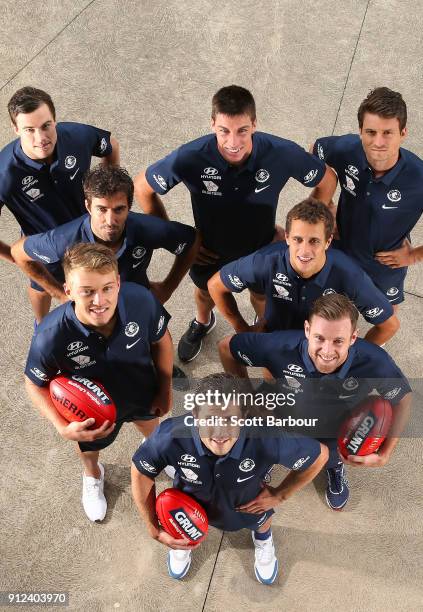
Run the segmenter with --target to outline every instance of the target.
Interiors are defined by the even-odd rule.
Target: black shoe
[[[198,355],[202,347],[202,341],[205,336],[212,331],[216,324],[216,319],[213,311],[212,310],[209,324],[205,325],[198,322],[194,318],[190,323],[188,329],[181,338],[178,345],[178,355],[180,360],[184,362],[190,362]]]
[[[189,382],[187,377],[184,371],[180,368],[174,364],[172,374],[172,387],[176,390],[183,391],[189,389]]]

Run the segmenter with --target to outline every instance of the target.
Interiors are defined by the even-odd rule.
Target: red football
[[[69,422],[76,421],[80,422],[90,418],[95,418],[95,423],[90,429],[95,429],[101,426],[107,420],[114,424],[116,417],[116,408],[112,399],[106,390],[99,382],[88,379],[78,375],[74,375],[70,377],[60,375],[53,379],[50,383],[49,389],[51,398],[58,412]]]
[[[206,538],[208,530],[208,518],[202,506],[193,498],[179,490],[174,488],[168,488],[158,495],[156,499],[156,513],[163,528],[168,534],[177,539],[186,538],[194,544],[201,542]]]
[[[351,455],[356,455],[361,456],[368,455],[377,451],[387,435],[392,421],[392,408],[390,402],[378,396],[370,397],[355,408],[351,415],[342,426],[338,441],[338,446],[341,453],[344,457]]]

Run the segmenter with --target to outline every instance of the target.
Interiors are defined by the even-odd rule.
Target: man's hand
[[[176,539],[163,530],[159,530],[158,535],[154,539],[172,549],[177,550],[191,550],[197,548],[201,543],[191,544],[187,538]]]
[[[282,500],[277,496],[276,489],[265,485],[261,492],[252,500],[246,504],[243,505],[236,508],[239,511],[255,514],[260,514],[268,510],[273,508],[277,505],[281,503]]]
[[[107,419],[100,428],[92,430],[87,429],[96,423],[94,418],[90,418],[80,422],[75,421],[70,423],[58,432],[64,439],[80,442],[91,442],[95,440],[107,437],[112,432],[115,427],[115,423],[111,424]]]
[[[150,281],[150,289],[151,291],[162,305],[166,303],[170,298],[173,292],[166,285],[164,282],[156,282]]]
[[[209,265],[216,264],[220,258],[220,256],[213,252],[207,249],[203,246],[200,246],[199,250],[193,264],[202,265]]]
[[[356,467],[382,467],[386,465],[388,461],[388,459],[382,455],[375,453],[364,456],[360,456],[350,455],[346,458],[342,457],[343,462],[348,465]]]
[[[375,254],[375,259],[381,263],[394,269],[404,267],[415,263],[415,258],[413,253],[413,249],[410,242],[406,239],[405,239],[401,247],[398,249],[390,251],[382,251]]]

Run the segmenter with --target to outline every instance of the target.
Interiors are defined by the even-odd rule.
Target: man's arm
[[[375,325],[369,330],[365,336],[365,340],[371,342],[380,346],[387,342],[393,337],[400,327],[400,323],[398,317],[394,314],[383,322]]]
[[[95,424],[95,419],[91,418],[81,422],[76,422],[68,423],[57,411],[50,397],[49,391],[47,387],[40,387],[33,383],[25,374],[25,384],[27,392],[34,406],[38,409],[40,413],[52,423],[58,432],[64,439],[82,442],[90,442],[107,436],[113,431],[115,424],[110,425],[109,421],[105,421],[100,428],[92,430],[87,429]]]
[[[234,329],[238,333],[249,331],[253,330],[252,329],[240,313],[237,303],[232,293],[225,285],[222,281],[220,275],[219,271],[212,276],[208,282],[208,290],[219,311]]]
[[[409,420],[411,409],[411,404],[412,394],[408,393],[393,408],[393,421],[388,435],[379,449],[377,453],[373,453],[365,456],[361,456],[349,455],[347,459],[343,459],[346,464],[358,467],[382,467],[388,463],[394,449],[399,441],[401,432],[403,431]]]
[[[423,261],[423,246],[413,247],[410,242],[406,239],[400,248],[392,251],[382,251],[375,254],[375,259],[381,263],[394,269],[407,266],[413,265]]]
[[[336,208],[333,202],[333,196],[336,190],[337,182],[337,176],[334,170],[330,167],[326,165],[326,170],[325,174],[320,182],[313,190],[311,195],[328,206],[332,211],[335,210],[335,216],[336,214]]]
[[[102,158],[101,159],[100,164],[104,166],[118,166],[120,163],[120,147],[118,142],[115,138],[111,136],[110,139],[110,143],[112,147],[112,150],[110,154]]]
[[[191,545],[188,539],[184,538],[180,539],[175,539],[160,528],[155,509],[156,498],[155,481],[151,478],[146,476],[138,471],[138,470],[132,462],[131,469],[131,482],[133,498],[150,536],[157,541],[173,549],[190,550],[198,545]]]
[[[219,355],[223,366],[225,371],[226,372],[240,378],[247,379],[249,378],[246,366],[237,361],[232,355],[230,348],[230,342],[233,336],[227,336],[218,343]]]
[[[150,281],[150,289],[161,303],[164,304],[172,295],[188,271],[197,255],[201,242],[199,234],[197,232],[195,241],[187,252],[177,256],[175,258],[169,273],[163,281],[157,282]]]
[[[249,502],[237,508],[240,511],[258,514],[266,511],[285,501],[304,487],[315,478],[328,460],[328,448],[324,445],[320,444],[320,454],[311,466],[302,471],[297,471],[291,470],[284,480],[280,484],[278,487],[264,487],[257,497]]]
[[[154,399],[152,408],[157,416],[163,416],[170,410],[172,403],[172,388],[173,348],[172,340],[168,329],[157,342],[151,343],[151,352],[152,358],[156,371],[159,388]]]
[[[166,212],[165,208],[161,199],[148,183],[144,171],[141,171],[134,180],[134,190],[135,196],[141,208],[145,213],[153,215],[166,220],[170,220]]]
[[[39,284],[48,294],[62,302],[69,300],[65,294],[63,286],[53,277],[45,266],[41,262],[37,262],[27,255],[24,249],[24,244],[27,238],[23,237],[11,246],[11,251],[12,257],[16,263],[24,273],[27,276]]]
[[[0,241],[0,259],[3,259],[11,263],[15,263],[15,262],[11,253],[11,249],[10,245],[7,244],[2,241]]]

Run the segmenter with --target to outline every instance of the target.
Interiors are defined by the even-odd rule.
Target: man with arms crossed
[[[55,107],[49,94],[33,87],[24,87],[16,92],[9,101],[8,108],[13,130],[18,137],[0,152],[0,208],[4,205],[9,209],[21,227],[22,233],[26,236],[46,231],[80,216],[85,212],[82,178],[90,166],[92,156],[101,157],[104,165],[119,164],[119,145],[109,132],[89,125],[68,122],[56,123]],[[49,310],[52,297],[33,281],[29,290],[29,296],[37,323]],[[9,245],[0,240],[0,257],[13,263]]]
[[[404,298],[404,282],[408,266],[423,260],[423,246],[413,247],[409,240],[411,231],[418,221],[423,210],[423,161],[411,152],[400,147],[407,135],[407,108],[401,94],[384,87],[373,89],[357,110],[360,135],[331,136],[317,139],[312,149],[315,155],[335,169],[340,183],[341,191],[337,209],[331,204],[332,211],[336,214],[341,249],[356,259],[380,290],[385,294],[396,310]],[[318,185],[312,194],[321,200]]]
[[[275,226],[276,209],[280,192],[290,177],[294,178],[307,187],[320,186],[320,199],[328,203],[327,195],[332,193],[336,186],[336,176],[324,163],[311,156],[295,143],[269,134],[256,132],[256,111],[254,98],[248,90],[235,85],[221,88],[214,96],[212,102],[212,133],[185,144],[151,166],[135,180],[136,197],[145,212],[166,218],[166,212],[159,196],[165,194],[182,181],[190,192],[195,224],[201,235],[202,245],[190,275],[195,285],[196,318],[191,321],[178,346],[179,359],[190,362],[201,350],[202,340],[215,326],[214,304],[206,286],[209,278],[225,264],[248,254],[283,236]],[[251,289],[251,301],[257,313],[262,315],[263,299]]]
[[[123,422],[132,422],[147,437],[158,426],[158,417],[168,412],[171,406],[171,381],[173,357],[172,340],[167,330],[168,314],[153,295],[144,287],[129,282],[120,286],[117,262],[112,251],[102,244],[77,244],[66,252],[63,262],[66,282],[65,290],[70,301],[56,308],[43,319],[33,337],[25,370],[26,387],[32,402],[53,425],[64,439],[78,441],[78,451],[84,467],[82,503],[90,521],[102,520],[106,514],[107,504],[104,494],[104,468],[98,461],[100,450],[110,445],[115,440]],[[50,398],[48,384],[59,372],[67,377],[76,374],[101,382],[110,394],[117,408],[116,424],[111,424],[107,421],[99,428],[93,430],[87,429],[94,424],[94,419],[69,423],[57,412]]]
[[[311,308],[308,318],[305,322],[305,331],[280,331],[268,333],[243,333],[224,338],[219,345],[221,359],[226,371],[242,378],[249,378],[245,364],[251,366],[266,367],[285,389],[296,393],[296,411],[308,410],[323,423],[324,443],[329,447],[329,458],[326,468],[327,478],[326,501],[333,510],[342,510],[348,500],[349,490],[343,463],[359,467],[381,467],[387,464],[408,418],[411,399],[411,389],[405,377],[384,349],[357,337],[358,311],[347,297],[337,294],[318,297]],[[378,452],[363,457],[351,455],[342,462],[338,453],[336,435],[348,411],[367,398],[374,388],[383,397],[392,403],[394,416],[390,431]]]
[[[155,479],[167,464],[173,465],[176,471],[174,486],[193,497],[204,507],[210,524],[225,531],[235,531],[246,528],[251,530],[255,551],[254,569],[257,580],[264,584],[272,584],[277,577],[278,567],[271,530],[273,508],[281,504],[311,481],[322,468],[328,457],[327,448],[314,440],[290,436],[286,433],[270,434],[264,428],[260,436],[257,431],[249,435],[248,428],[236,422],[245,414],[245,408],[238,403],[230,405],[223,411],[219,401],[220,394],[233,391],[235,379],[216,373],[203,379],[193,395],[209,394],[218,400],[208,406],[195,404],[191,418],[212,420],[212,424],[206,426],[184,423],[186,415],[164,420],[156,431],[134,454],[132,468],[132,489],[135,502],[152,538],[169,547],[168,570],[171,577],[181,580],[188,572],[191,562],[191,550],[196,546],[188,546],[187,540],[173,538],[160,528],[155,510]],[[291,470],[278,487],[263,486],[263,480],[272,465],[280,463]]]

